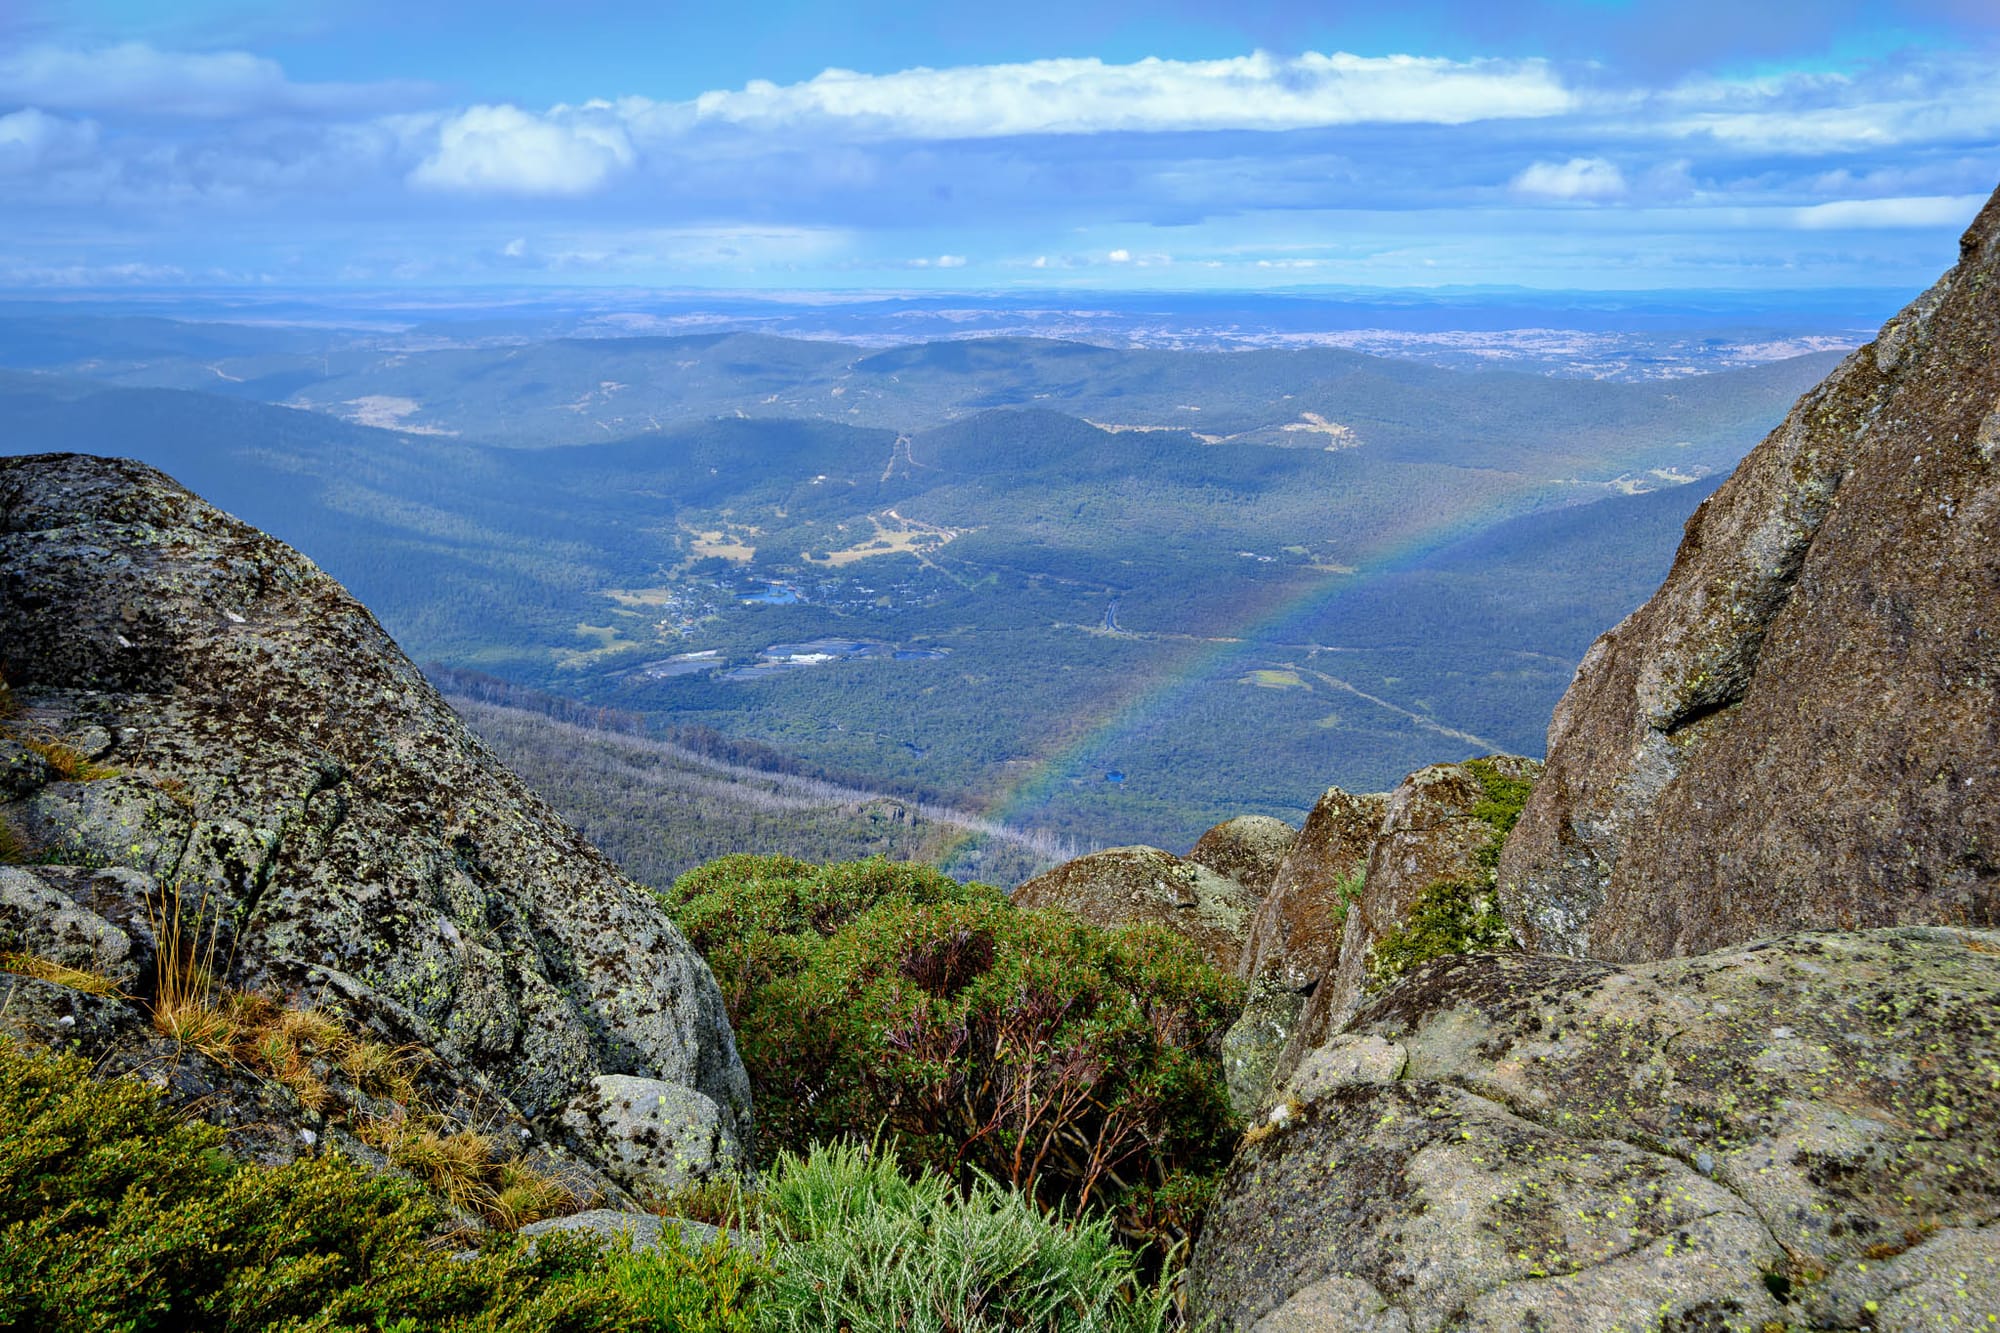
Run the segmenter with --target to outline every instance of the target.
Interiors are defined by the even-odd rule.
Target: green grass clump
[[[1019,910],[985,885],[960,886],[934,870],[875,861],[822,868],[784,858],[738,856],[682,877],[668,898],[677,918],[717,973],[752,1085],[763,1141],[795,1153],[881,1126],[905,1161],[963,1183],[985,1174],[1053,1206],[1117,1205],[1128,1190],[1163,1183],[1178,1172],[1220,1170],[1236,1137],[1218,1053],[1220,1036],[1241,1006],[1241,985],[1206,966],[1190,943],[1163,930],[1101,930],[1062,913]]]
[[[789,1331],[845,1329],[852,1333],[905,1333],[908,1329],[975,1333],[987,1330],[1156,1330],[1166,1325],[1172,1306],[1169,1292],[1144,1288],[1136,1279],[1133,1255],[1113,1237],[1109,1219],[1064,1221],[1047,1216],[1021,1193],[981,1180],[962,1192],[934,1174],[905,1178],[893,1158],[850,1144],[819,1149],[806,1159],[781,1154],[764,1199],[767,1234],[776,1240],[777,1265],[766,1296],[772,1327]]]
[[[760,1333],[772,1327],[773,1310],[763,1300],[773,1270],[764,1260],[721,1237],[704,1246],[689,1246],[674,1227],[666,1227],[658,1244],[641,1250],[626,1245],[608,1250],[605,1257],[606,1282],[631,1305],[645,1328],[674,1333]]]

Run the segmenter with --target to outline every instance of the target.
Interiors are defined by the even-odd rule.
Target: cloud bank
[[[408,80],[310,81],[251,50],[175,52],[131,43],[0,49],[0,273],[259,273],[259,280],[482,281],[542,273],[693,285],[861,286],[889,281],[952,283],[1488,282],[1748,285],[1891,281],[1938,266],[1908,235],[1961,227],[2000,176],[2000,82],[1993,59],[1968,50],[1916,50],[1753,76],[1700,72],[1652,83],[1585,62],[1524,58],[1254,52],[1222,59],[1048,59],[816,75],[663,99],[606,87],[593,99],[535,107],[501,98],[455,102]]]

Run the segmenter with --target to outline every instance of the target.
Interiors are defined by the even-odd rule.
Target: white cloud
[[[1110,251],[1107,257],[1110,262],[1122,264],[1131,261],[1131,255],[1129,250],[1121,248]]]
[[[1561,163],[1537,161],[1517,175],[1509,187],[1518,195],[1561,200],[1598,200],[1618,197],[1626,193],[1628,187],[1622,172],[1614,163],[1599,157],[1577,157]]]
[[[1710,78],[1691,81],[1652,98],[1656,112],[1635,114],[1631,124],[1643,132],[1683,137],[1707,137],[1732,150],[1806,155],[1886,149],[1913,143],[1959,143],[1985,150],[2000,136],[2000,80],[1994,79],[1991,61],[1968,56],[1934,54],[1902,61],[1884,61],[1849,74],[1816,73],[1731,81]]]
[[[83,159],[96,148],[97,126],[87,121],[74,121],[51,115],[37,108],[31,107],[0,117],[0,175],[15,175]]]
[[[688,104],[657,104],[634,98],[621,105],[668,131],[696,120],[769,130],[802,123],[839,124],[847,133],[868,136],[948,139],[1127,131],[1280,130],[1372,123],[1460,124],[1487,119],[1549,116],[1573,109],[1577,101],[1548,63],[1537,60],[1455,60],[1409,56],[1363,57],[1341,53],[1284,58],[1262,53],[1207,62],[1146,59],[1121,66],[1089,57],[943,69],[916,68],[880,76],[832,68],[808,81],[784,86],[757,79],[738,91],[707,91]]]
[[[964,267],[967,262],[965,256],[959,255],[947,254],[939,257],[936,262],[938,267],[947,269]]]
[[[532,195],[580,195],[596,189],[635,161],[636,154],[622,124],[599,102],[579,108],[557,107],[540,116],[511,105],[475,106],[445,121],[438,129],[438,147],[409,174],[410,183],[430,189]]]
[[[405,83],[352,84],[291,82],[277,62],[241,51],[202,53],[164,52],[137,42],[87,50],[38,45],[0,56],[0,103],[13,102],[60,109],[135,112],[161,116],[218,119],[256,112],[285,111],[320,113],[379,110],[392,103],[406,103],[428,91],[424,85]]]
[[[1957,196],[1920,196],[1836,201],[1796,209],[1793,215],[1795,226],[1811,230],[1948,227],[1961,228],[1970,223],[1987,199],[1986,195],[1961,195]]]

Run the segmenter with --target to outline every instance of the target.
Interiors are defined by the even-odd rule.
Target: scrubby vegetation
[[[0,1042],[0,1327],[56,1330],[222,1328],[450,1328],[579,1330],[634,1327],[628,1303],[592,1274],[598,1261],[586,1247],[557,1244],[534,1250],[501,1244],[467,1262],[426,1244],[445,1218],[417,1189],[334,1156],[272,1168],[236,1164],[223,1151],[222,1130],[173,1116],[151,1088],[129,1079],[93,1080],[83,1060],[32,1054]]]
[[[1437,880],[1419,893],[1406,920],[1376,943],[1369,957],[1370,984],[1378,987],[1398,978],[1422,962],[1446,955],[1515,947],[1517,943],[1497,908],[1497,862],[1506,836],[1517,821],[1534,785],[1531,779],[1503,775],[1490,759],[1473,759],[1463,765],[1481,784],[1485,794],[1471,812],[1493,830],[1490,841],[1473,854],[1475,872],[1470,878]]]
[[[1161,1328],[1173,1306],[1164,1290],[1144,1289],[1105,1220],[1070,1221],[1044,1214],[1022,1195],[983,1181],[962,1192],[936,1176],[905,1177],[891,1154],[847,1146],[778,1157],[763,1195],[741,1200],[740,1220],[761,1229],[762,1255],[723,1239],[694,1247],[669,1226],[660,1244],[641,1249],[584,1238],[489,1236],[475,1254],[436,1245],[451,1219],[410,1183],[374,1175],[336,1153],[275,1168],[235,1163],[223,1150],[223,1131],[171,1114],[155,1089],[130,1079],[94,1080],[85,1061],[30,1052],[0,1040],[0,1327],[46,1330],[304,1329],[553,1331],[557,1333],[776,1333],[795,1330],[1131,1330]]]
[[[932,869],[874,861],[821,867],[783,857],[733,856],[681,877],[667,896],[677,918],[717,973],[752,1083],[764,1141],[792,1151],[879,1128],[912,1165],[968,1185],[985,1173],[1050,1207],[1113,1207],[1129,1236],[1169,1244],[1186,1234],[1205,1194],[1201,1180],[1224,1164],[1235,1136],[1218,1053],[1220,1037],[1240,1005],[1240,984],[1206,966],[1188,942],[1158,930],[1103,931],[1060,913],[1017,910],[991,887],[958,884]]]

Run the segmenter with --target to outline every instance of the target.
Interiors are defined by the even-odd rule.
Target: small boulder
[[[1018,886],[1010,896],[1016,906],[1026,909],[1053,908],[1067,911],[1090,923],[1107,928],[1141,924],[1162,926],[1192,941],[1211,965],[1224,972],[1234,972],[1256,898],[1244,886],[1203,866],[1157,848],[1134,846],[1109,849],[1074,859]]]
[[[677,1232],[682,1246],[690,1250],[706,1248],[719,1236],[728,1235],[733,1245],[753,1251],[761,1250],[761,1240],[754,1233],[730,1232],[696,1220],[600,1208],[534,1222],[521,1227],[518,1234],[529,1239],[552,1233],[586,1233],[613,1244],[627,1240],[634,1251],[655,1247],[661,1243],[669,1229]]]
[[[1222,1038],[1222,1055],[1226,1084],[1232,1108],[1240,1116],[1249,1118],[1264,1106],[1278,1060],[1288,1045],[1307,997],[1269,974],[1250,983],[1242,1012]]]
[[[1233,880],[1260,898],[1270,890],[1299,832],[1286,822],[1270,816],[1248,815],[1226,820],[1209,829],[1194,845],[1186,859]]]
[[[659,1200],[704,1179],[748,1166],[747,1159],[715,1101],[685,1085],[621,1075],[599,1075],[562,1109],[559,1119],[586,1157],[601,1164],[608,1175],[642,1200]]]

